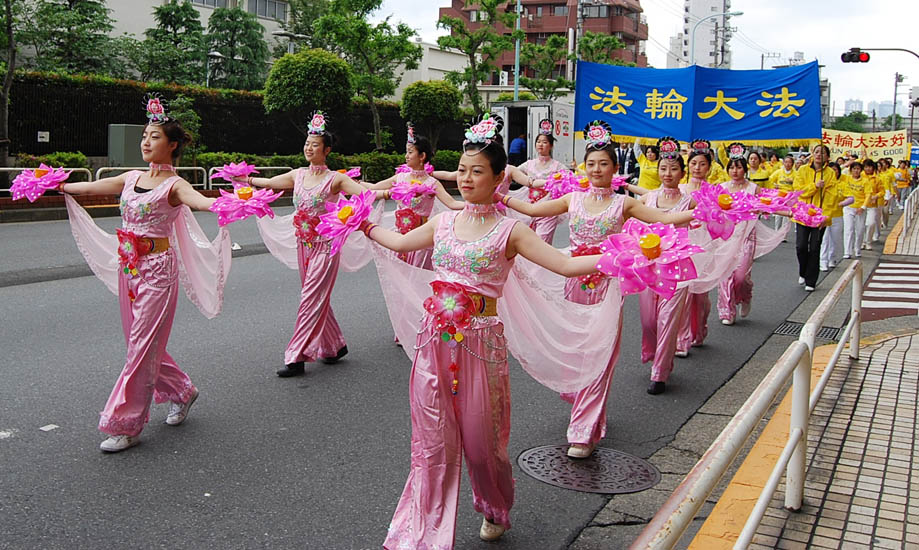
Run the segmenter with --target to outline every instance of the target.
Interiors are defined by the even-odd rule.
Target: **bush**
[[[311,113],[317,109],[321,109],[334,115],[342,113],[350,107],[352,92],[352,70],[346,62],[333,53],[318,49],[310,49],[283,56],[274,63],[265,86],[263,103],[267,114],[280,113],[288,117],[305,136],[305,126]]]
[[[17,163],[19,167],[36,168],[43,164],[53,167],[76,168],[89,168],[89,164],[86,156],[83,153],[79,152],[55,152],[44,155],[37,156],[21,153],[17,155]],[[87,177],[83,174],[73,174],[69,181],[86,181]]]
[[[407,86],[403,93],[400,114],[408,121],[412,121],[422,133],[430,139],[433,146],[436,150],[442,129],[451,122],[458,120],[460,113],[459,107],[462,97],[460,91],[450,83],[442,80],[433,80],[429,81],[418,81]]]
[[[501,92],[495,99],[496,102],[505,102],[514,101],[514,96],[513,92]],[[520,91],[518,94],[518,100],[523,101],[537,100],[537,97],[533,93],[526,91]]]
[[[454,171],[457,169],[459,160],[462,154],[460,151],[444,150],[439,150],[435,152],[433,164],[437,170]]]

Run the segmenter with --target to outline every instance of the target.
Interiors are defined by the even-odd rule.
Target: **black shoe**
[[[665,392],[665,382],[659,381],[652,381],[647,389],[647,393],[653,395],[657,395]]]
[[[277,376],[282,377],[290,377],[304,374],[304,362],[294,362],[296,363],[287,364],[284,368],[277,370]]]
[[[326,364],[333,364],[337,362],[347,354],[348,350],[347,346],[343,346],[334,357],[330,357],[322,358],[321,361]]]

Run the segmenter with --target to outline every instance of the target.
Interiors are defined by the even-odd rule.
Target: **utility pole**
[[[905,75],[900,75],[897,71],[895,74],[895,82],[893,102],[893,112],[892,110],[890,129],[891,131],[896,129],[896,115],[898,88],[899,84],[904,81]]]
[[[715,41],[715,46],[713,49],[713,60],[712,67],[719,67],[718,55],[719,51],[718,45],[719,41],[719,26],[717,18],[714,23],[714,29],[713,33]],[[722,60],[723,58],[723,50],[722,52]]]
[[[765,53],[761,54],[761,70],[765,69],[764,68],[764,62],[766,58],[775,59],[781,58],[781,54],[776,52],[771,52],[773,53]]]
[[[872,132],[876,132],[876,110],[872,109]]]

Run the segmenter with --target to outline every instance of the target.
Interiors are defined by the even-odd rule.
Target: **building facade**
[[[685,67],[694,64],[707,67],[731,69],[731,57],[730,40],[735,29],[731,25],[731,16],[722,16],[704,19],[712,15],[731,11],[731,0],[684,0],[683,32],[671,37],[667,68]],[[693,41],[693,29],[696,35]]]
[[[400,69],[402,73],[401,81],[394,94],[386,99],[400,101],[406,86],[418,81],[439,80],[445,80],[448,72],[462,72],[468,64],[468,59],[461,51],[450,48],[441,48],[438,44],[428,43],[416,38],[416,43],[422,48],[423,54],[417,69],[409,70]]]
[[[844,114],[848,115],[854,112],[864,112],[863,101],[859,99],[849,99],[844,102]]]
[[[645,43],[648,38],[648,26],[639,0],[576,0],[521,0],[523,10],[520,27],[526,36],[526,41],[541,44],[551,35],[563,35],[569,40],[569,49],[575,48],[572,41],[578,34],[578,30],[614,35],[621,39],[627,47],[614,53],[616,59],[635,64],[639,67],[647,67],[647,60]],[[477,10],[467,6],[463,0],[451,0],[451,6],[440,8],[439,15],[459,18],[465,21],[468,28],[475,29],[480,27]],[[503,53],[496,63],[499,70],[488,84],[513,84],[515,52],[511,50]],[[568,68],[565,63],[560,63],[557,68],[559,75],[566,75]],[[515,2],[509,2],[501,9],[513,13],[515,9]],[[498,24],[497,31],[509,35],[511,30]],[[579,19],[578,14],[579,5],[582,11]]]

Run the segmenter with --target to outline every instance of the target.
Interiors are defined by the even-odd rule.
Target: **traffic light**
[[[846,52],[841,55],[841,59],[843,63],[865,63],[870,61],[870,56],[867,52],[863,52],[858,48],[852,48],[847,52]]]

